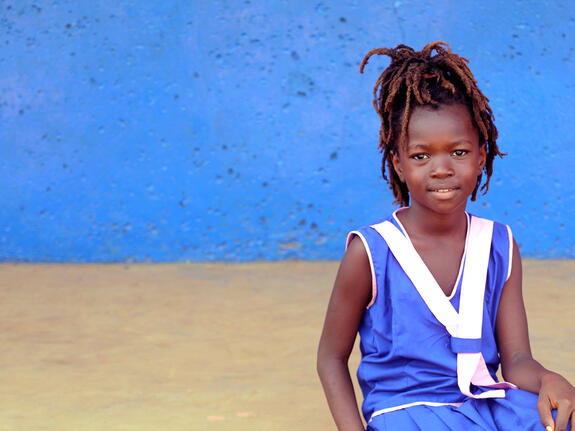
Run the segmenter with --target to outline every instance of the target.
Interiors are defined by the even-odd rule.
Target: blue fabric
[[[451,349],[453,353],[477,353],[481,352],[482,343],[482,339],[469,339],[456,337],[452,336],[451,339]]]
[[[383,414],[375,417],[368,426],[366,431],[418,431],[423,430],[444,431],[486,431],[539,431],[544,430],[536,407],[537,395],[517,389],[507,391],[506,398],[498,399],[468,399],[460,407],[448,406],[431,407],[427,406],[416,406]],[[553,413],[554,421],[556,417],[556,409]],[[572,430],[569,425],[567,431]]]
[[[509,239],[507,227],[499,223],[494,223],[484,302],[482,336],[481,340],[454,340],[443,326],[430,311],[378,232],[368,225],[358,230],[365,239],[372,258],[377,286],[377,296],[372,306],[364,312],[359,330],[362,358],[357,375],[364,397],[362,410],[367,422],[375,411],[404,404],[423,401],[446,403],[462,402],[466,405],[492,406],[493,400],[470,400],[460,392],[457,381],[456,351],[481,352],[491,375],[495,380],[499,359],[495,335],[496,315],[502,287],[506,281],[509,264]],[[424,429],[452,429],[439,424],[452,424],[454,429],[472,429],[459,426],[457,420],[467,408],[417,406],[378,416],[377,423],[388,423],[398,429],[420,429],[399,427],[395,425],[413,421],[413,415],[423,418]],[[478,425],[480,429],[492,429],[493,416],[482,418],[486,411],[484,407],[472,407],[474,412],[464,416]],[[460,276],[450,302],[458,311],[462,276]],[[451,415],[443,413],[455,409],[460,415],[453,415],[453,422],[448,422]],[[401,229],[397,220],[392,216],[387,219]],[[427,411],[436,412],[439,416],[428,417]],[[508,394],[517,390],[507,390]],[[501,405],[509,406],[507,401]],[[400,418],[396,424],[394,418]]]

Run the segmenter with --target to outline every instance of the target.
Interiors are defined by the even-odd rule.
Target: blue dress
[[[475,399],[462,393],[458,384],[458,360],[451,334],[432,312],[376,227],[380,223],[364,227],[350,233],[348,242],[356,235],[361,238],[371,261],[373,291],[372,300],[363,314],[359,329],[362,358],[357,374],[364,398],[362,409],[369,431],[400,430],[544,430],[536,407],[537,395],[518,389],[505,389],[504,398]],[[511,231],[507,226],[493,222],[484,294],[480,343],[478,347],[489,375],[496,381],[496,371],[500,365],[495,335],[495,323],[501,291],[511,271],[512,243]],[[470,231],[468,218],[468,236],[456,284],[449,300],[455,311],[459,310]],[[409,239],[408,235],[394,213],[388,220]],[[487,388],[471,385],[473,397]]]

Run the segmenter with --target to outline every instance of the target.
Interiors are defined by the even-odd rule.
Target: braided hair
[[[486,145],[486,161],[485,166],[486,180],[480,190],[486,193],[493,170],[494,155],[503,156],[496,143],[498,133],[494,123],[493,113],[488,103],[489,101],[479,89],[465,58],[451,52],[451,48],[446,42],[436,41],[428,44],[419,52],[406,45],[401,44],[394,48],[377,48],[367,53],[360,66],[360,74],[372,55],[386,55],[391,58],[391,62],[378,78],[373,91],[374,96],[373,105],[381,120],[381,126],[379,134],[379,150],[383,153],[381,170],[383,178],[388,181],[395,198],[395,203],[405,206],[409,205],[409,192],[405,183],[401,181],[393,167],[392,156],[398,154],[399,144],[406,142],[408,125],[411,113],[418,106],[425,106],[437,109],[441,104],[448,105],[460,104],[467,107],[473,124],[479,132],[479,146]],[[470,199],[474,201],[482,180],[480,173]],[[386,165],[390,175],[386,176]]]

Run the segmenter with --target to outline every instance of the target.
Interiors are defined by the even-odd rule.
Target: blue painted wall
[[[430,40],[444,39],[467,58],[484,92],[490,97],[500,132],[500,145],[509,157],[497,161],[491,191],[470,207],[473,212],[511,224],[525,256],[575,258],[575,183],[573,174],[575,142],[575,5],[569,1],[342,1],[265,1],[39,0],[0,1],[0,185],[2,192],[0,215],[0,260],[54,262],[269,260],[290,258],[339,259],[346,232],[391,212],[391,194],[379,176],[378,119],[371,106],[371,88],[388,60],[372,58],[364,76],[358,73],[359,62],[370,48],[406,43],[419,49]]]

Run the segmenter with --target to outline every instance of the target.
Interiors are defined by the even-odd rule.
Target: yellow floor
[[[0,431],[181,430],[281,431],[334,429],[315,371],[316,347],[337,263],[290,263],[125,265],[0,265],[0,347]],[[547,366],[575,381],[575,354],[573,309],[575,305],[575,261],[524,261],[524,287],[534,354]],[[355,368],[357,351],[352,361]]]

